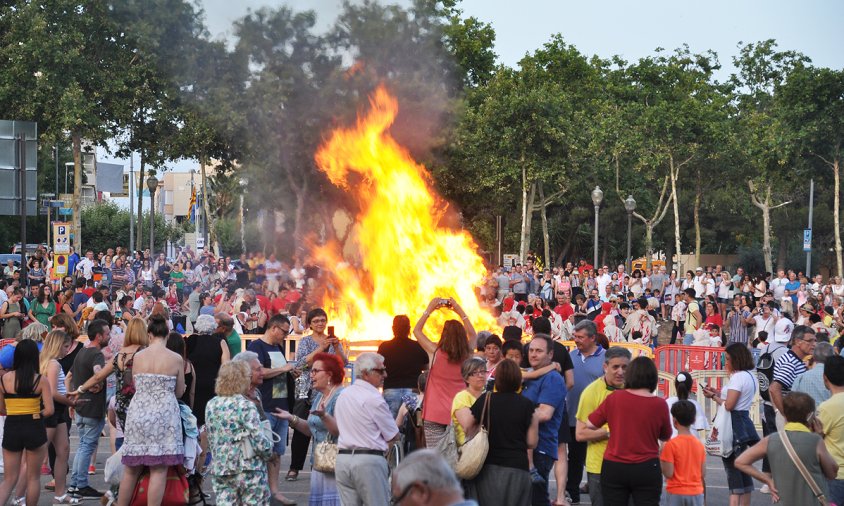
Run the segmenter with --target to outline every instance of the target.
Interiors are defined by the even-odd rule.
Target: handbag
[[[313,453],[313,469],[325,473],[334,473],[335,471],[338,448],[337,443],[329,432],[325,440],[315,445]],[[322,399],[318,407],[324,409],[330,400],[336,388],[336,386],[329,394]]]
[[[179,466],[172,466],[168,468],[164,495],[160,506],[182,506],[188,504],[189,498],[189,486],[185,475],[179,468]],[[147,469],[136,484],[130,504],[130,506],[146,506],[148,502],[149,483],[150,475]]]
[[[278,443],[281,439],[280,435],[274,433],[269,420],[261,420],[259,427],[259,436],[264,438],[270,441],[274,444]],[[252,459],[257,455],[253,445],[251,436],[247,435],[241,439],[241,445],[242,455],[244,459]]]
[[[313,469],[325,473],[334,473],[338,451],[337,445],[330,433],[325,440],[315,445],[313,453]]]
[[[490,411],[489,406],[492,393],[490,391],[486,396],[481,416],[479,431],[474,437],[459,448],[459,457],[455,468],[455,472],[459,478],[466,480],[474,479],[478,475],[482,468],[489,451],[489,443],[488,434]],[[486,426],[483,425],[486,419]]]
[[[822,490],[797,455],[791,443],[785,430],[781,430],[778,434],[790,458],[806,482],[817,499],[820,505],[825,506],[829,504]]]
[[[732,421],[731,416],[722,403],[718,406],[715,418],[714,418],[711,431],[705,441],[706,452],[711,455],[728,458],[733,452],[733,438]]]

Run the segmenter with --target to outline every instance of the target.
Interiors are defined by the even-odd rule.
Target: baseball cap
[[[783,317],[778,320],[775,325],[774,332],[774,342],[786,343],[790,341],[792,332],[794,327],[793,322],[787,318]]]

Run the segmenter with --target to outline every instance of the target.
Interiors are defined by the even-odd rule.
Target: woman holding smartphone
[[[307,335],[299,342],[296,352],[296,365],[302,372],[296,383],[296,400],[292,413],[300,418],[307,419],[310,413],[312,392],[311,387],[311,371],[316,355],[320,353],[328,353],[337,355],[342,361],[345,367],[348,363],[346,352],[334,332],[334,326],[328,326],[328,315],[323,308],[314,308],[307,313],[305,320],[306,326],[311,329],[311,334]],[[285,479],[289,481],[297,481],[299,473],[304,466],[310,436],[296,430],[292,436],[291,449],[291,461],[290,468]]]

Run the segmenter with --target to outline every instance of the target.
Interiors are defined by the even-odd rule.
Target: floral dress
[[[267,474],[266,461],[272,457],[272,443],[259,428],[261,423],[259,412],[256,405],[241,395],[215,397],[208,401],[206,408],[206,428],[212,460],[210,470],[212,477],[212,483],[218,504],[233,505],[267,505],[270,500],[269,490],[267,486]],[[244,452],[244,444],[251,448],[251,457],[248,451]]]
[[[184,444],[181,415],[175,393],[177,377],[168,375],[145,373],[134,374],[135,392],[126,415],[125,425],[122,464],[129,466],[165,466],[182,465],[184,461]]]

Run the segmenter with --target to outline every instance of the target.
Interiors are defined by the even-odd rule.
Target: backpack
[[[760,395],[764,401],[770,402],[769,386],[773,380],[774,368],[775,360],[774,355],[775,349],[772,353],[770,349],[770,344],[767,344],[764,352],[759,357],[756,365],[759,388]]]

